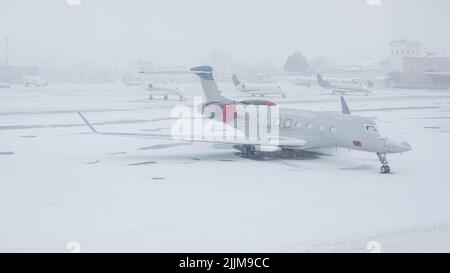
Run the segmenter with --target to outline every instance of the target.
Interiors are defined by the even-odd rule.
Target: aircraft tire
[[[381,165],[380,172],[383,174],[387,174],[391,172],[389,171],[391,171],[389,166],[387,165],[383,165],[382,167]]]

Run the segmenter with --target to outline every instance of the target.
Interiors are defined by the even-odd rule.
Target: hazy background
[[[181,1],[129,0],[81,0],[81,6],[69,6],[66,0],[0,0],[0,27],[1,63],[4,59],[4,38],[9,36],[9,64],[64,64],[84,62],[134,61],[138,59],[144,59],[162,63],[178,63],[189,64],[208,59],[213,51],[226,52],[236,63],[257,64],[269,62],[282,63],[288,54],[298,50],[309,58],[320,56],[338,59],[365,60],[379,59],[387,54],[389,41],[404,37],[408,39],[422,42],[426,47],[450,47],[450,0],[381,0],[381,5],[369,6],[366,0],[316,0],[312,1],[232,0],[222,1],[200,0]]]

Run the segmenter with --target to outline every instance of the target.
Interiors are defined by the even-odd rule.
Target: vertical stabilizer
[[[232,77],[233,82],[235,86],[239,86],[241,83],[237,75],[235,74],[233,74]]]
[[[322,75],[321,74],[317,74],[316,77],[317,77],[317,81],[318,85],[322,87],[326,87],[328,85],[326,81],[324,80]]]
[[[208,66],[201,66],[197,67],[191,68],[191,71],[195,73],[199,78],[200,76],[203,93],[205,97],[206,102],[218,102],[229,103],[233,101],[220,95],[220,92],[216,83],[214,79],[212,71],[213,71],[212,67]]]
[[[346,101],[342,95],[341,98],[341,103],[342,113],[345,114],[351,114],[351,112],[346,102]]]

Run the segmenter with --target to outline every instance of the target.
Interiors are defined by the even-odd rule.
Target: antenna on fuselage
[[[350,116],[351,112],[348,106],[346,101],[342,95],[341,98],[341,103],[342,113],[345,114],[349,114]]]

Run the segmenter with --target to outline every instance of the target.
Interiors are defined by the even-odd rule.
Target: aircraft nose
[[[389,149],[391,153],[401,153],[409,151],[412,149],[411,145],[407,142],[400,142],[398,143],[390,143],[389,148],[391,149]]]

